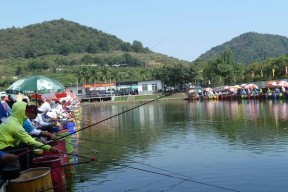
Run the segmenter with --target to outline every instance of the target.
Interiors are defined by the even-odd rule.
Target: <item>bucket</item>
[[[76,132],[75,131],[75,123],[73,122],[70,122],[63,124],[63,128],[66,129],[68,129],[70,133]]]
[[[56,134],[57,138],[61,138],[64,137],[66,144],[66,149],[67,153],[72,153],[73,151],[73,145],[71,144],[72,140],[72,136],[71,135],[67,136],[65,136],[69,134],[69,131],[67,130],[61,130],[60,132]]]
[[[61,162],[61,157],[59,156],[41,156],[43,157],[38,157],[33,159],[33,163],[34,167],[50,167],[53,186],[55,192],[61,192],[65,191],[65,175],[63,167],[61,167],[62,163]]]
[[[6,189],[7,192],[17,192],[15,191],[28,192],[39,191],[54,192],[50,173],[50,168],[46,167],[41,167],[43,168],[35,168],[31,169],[21,172],[20,177],[17,178],[9,181],[7,186]]]
[[[43,154],[45,156],[55,156],[59,157],[60,155],[61,159],[62,166],[63,165],[67,163],[68,163],[69,159],[68,154],[67,156],[66,143],[64,138],[56,141],[49,142],[51,143],[48,144],[56,148],[60,153],[60,154],[51,153],[50,151],[44,151]]]

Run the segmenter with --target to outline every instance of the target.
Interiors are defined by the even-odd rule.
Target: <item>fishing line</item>
[[[135,163],[148,167],[168,173],[181,176],[187,178],[191,179],[191,177],[181,174],[167,170],[160,168],[147,164],[139,162],[138,162],[131,160],[126,160],[126,162],[131,163]],[[85,149],[92,150],[94,154],[95,153],[96,153],[100,154],[98,153],[109,155],[110,157],[114,157],[110,154],[112,153],[106,153],[93,149],[87,147],[81,146],[78,144],[74,144],[70,142],[69,144]],[[181,184],[185,181],[183,179],[181,182],[172,186],[171,188]],[[80,155],[77,156],[87,159],[92,159],[81,155]],[[65,154],[72,155],[76,155],[78,154],[73,154],[67,153]],[[143,157],[137,156],[141,158]],[[124,146],[127,147],[129,146]],[[82,152],[81,154],[83,154]],[[116,160],[115,158],[114,160]]]
[[[156,169],[161,171],[165,171],[165,172],[174,174],[175,175],[179,175],[183,177],[191,178],[191,177],[178,173],[171,171],[167,170],[147,164],[131,160],[126,160],[126,161],[131,163],[135,163]],[[106,153],[98,150],[87,147],[81,146],[83,145],[75,144],[70,142],[70,144],[81,148],[86,149],[93,151],[94,152],[92,152],[88,154],[95,153],[107,155],[111,156],[109,157],[117,158],[117,156],[113,155],[109,154],[111,153]],[[131,146],[119,145],[118,144],[115,146],[128,147],[128,148]],[[136,157],[143,158],[140,156],[134,156]],[[82,153],[80,154],[84,154],[86,153]],[[113,144],[112,142],[111,144]]]
[[[158,175],[167,176],[167,177],[179,179],[183,181],[187,181],[200,184],[217,188],[231,191],[240,192],[240,191],[229,188],[219,186],[198,181],[194,180],[191,179],[191,177],[174,172],[160,168],[153,166],[152,166],[148,164],[138,162],[130,160],[127,161],[130,162],[140,164],[149,167],[159,170],[176,175],[178,175],[179,176],[168,175],[170,174],[161,173],[154,171],[147,170],[145,169],[137,168],[132,166],[126,165],[121,164],[109,161],[99,160],[100,159],[95,159],[95,161],[101,162],[109,164],[113,164],[119,166],[125,167],[137,170],[146,172],[153,173]],[[97,151],[100,153],[102,153],[104,152]],[[104,153],[105,154],[106,154],[110,155],[108,153]],[[178,185],[182,184],[180,183],[176,185]],[[182,177],[177,177],[180,176]],[[86,156],[85,158],[87,158]]]
[[[107,109],[109,110],[105,110],[95,111],[97,112],[94,111],[86,113],[82,113],[82,115],[88,115],[98,113],[96,114],[101,113],[115,111],[119,111],[122,109]],[[127,108],[123,109],[121,110],[127,110]]]
[[[107,161],[99,160],[97,159],[96,161],[115,165],[129,168],[145,172],[152,173],[169,177],[183,180],[187,181],[204,185],[209,186],[216,188],[227,190],[231,191],[240,192],[240,191],[228,188],[215,185],[202,182],[193,180],[192,179],[177,177],[178,176],[169,175],[164,173],[160,173],[143,169],[130,166],[126,165],[122,165],[117,163]],[[156,101],[160,99],[170,95],[174,93],[173,92],[162,96],[160,96],[157,98],[146,102],[131,108],[122,112],[116,114],[104,119],[92,124],[82,128],[76,131],[70,133],[57,139],[58,140],[62,139],[69,136],[77,133],[91,127],[101,123],[108,120],[126,113],[140,107],[145,105]],[[36,147],[39,148],[45,145],[44,143],[42,146]],[[17,155],[20,156],[20,155],[21,154]]]
[[[150,173],[164,176],[172,178],[179,179],[181,180],[195,183],[208,186],[225,190],[237,192],[241,192],[238,190],[237,190],[225,187],[215,185],[206,183],[205,182],[195,181],[197,180],[192,180],[191,177],[190,177],[176,173],[172,172],[159,168],[154,167],[149,165],[149,167],[150,167],[167,172],[174,173],[172,174],[178,175],[183,177],[181,177],[175,176],[163,173],[155,172],[157,171],[152,171],[144,169],[122,164],[109,161],[100,160],[95,158],[91,158],[83,156],[78,156],[84,158],[89,159],[89,162],[100,162],[108,164],[117,165],[115,166],[120,166],[133,169],[136,170]],[[85,162],[82,164],[87,163],[88,163],[88,162]],[[65,153],[68,154],[70,153]],[[134,162],[137,163],[139,162]],[[139,164],[141,164],[140,162]],[[146,165],[145,163],[144,165]]]
[[[99,121],[95,123],[93,123],[76,131],[70,133],[64,136],[62,136],[59,138],[56,139],[59,140],[60,140],[71,135],[76,134],[76,133],[84,130],[89,128],[106,121],[115,117],[119,116],[135,109],[145,105],[156,101],[160,99],[168,96],[173,94],[175,92],[173,92],[157,97],[157,98],[146,102],[131,108],[116,114],[104,119]],[[28,153],[33,150],[38,149],[46,145],[47,144],[43,144],[43,145],[37,147],[33,147],[33,149],[25,151],[19,154],[18,153],[18,158],[19,157]]]
[[[59,138],[57,139],[59,140],[66,137],[77,133],[78,132],[82,131],[86,129],[94,126],[101,123],[113,118],[119,116],[135,109],[145,105],[156,101],[160,99],[168,96],[174,94],[174,92],[173,92],[171,93],[170,93],[160,96],[155,99],[148,101],[136,106],[126,110],[118,113],[109,117],[92,124],[82,128],[76,131],[70,133],[66,135]]]
[[[85,137],[84,139],[80,138],[79,140],[87,141],[90,142],[101,143],[109,145],[119,146],[124,147],[138,149],[138,147],[133,146],[129,146],[121,144],[114,143],[101,141],[86,139]]]
[[[182,180],[190,182],[199,184],[208,186],[225,190],[229,191],[240,192],[242,192],[241,191],[225,187],[218,186],[216,185],[210,184],[203,182],[198,181],[186,178],[179,177],[162,173],[157,172],[143,169],[134,167],[133,166],[125,165],[113,162],[107,161],[96,159],[96,161],[101,162],[108,164],[117,165],[115,166],[120,166],[124,167],[129,168],[140,171],[164,176],[168,177]]]
[[[60,153],[69,155],[76,156],[81,158],[88,159],[92,161],[95,161],[96,157],[90,157],[92,158],[84,156],[76,154],[77,153],[70,153],[64,152],[60,152]]]
[[[181,174],[171,171],[167,170],[162,168],[156,167],[155,166],[143,163],[131,160],[126,160],[126,162],[130,163],[134,163],[149,167],[154,169],[162,171],[176,175],[177,175],[188,178],[192,179],[191,178],[191,177]],[[114,157],[109,153],[110,154],[101,151],[97,151],[98,154],[102,154],[109,155],[110,157]],[[134,156],[136,157],[143,158],[140,156]]]
[[[95,161],[95,159],[91,159],[88,161],[86,161],[74,163],[68,163],[63,165],[59,165],[50,167],[50,168],[54,169],[52,168],[65,167],[77,165],[85,164],[90,163],[94,161]],[[87,159],[89,159],[88,157]]]

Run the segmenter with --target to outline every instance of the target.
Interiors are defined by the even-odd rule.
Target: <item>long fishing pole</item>
[[[102,141],[95,140],[85,139],[87,138],[81,139],[83,138],[79,139],[80,140],[92,142],[99,143],[103,143],[104,144],[118,146],[130,148],[138,149],[138,147],[125,145],[121,144],[114,143]]]
[[[99,121],[95,123],[93,123],[76,131],[70,133],[66,135],[62,136],[59,138],[56,139],[59,140],[60,140],[71,135],[76,134],[76,133],[84,130],[89,128],[106,121],[115,117],[119,116],[135,109],[145,105],[156,101],[160,99],[171,95],[175,93],[173,92],[166,94],[158,97],[155,99],[148,101],[136,106],[121,112],[104,119]],[[25,151],[17,155],[19,156],[19,157],[28,153],[33,150],[38,149],[46,145],[47,144],[43,144],[43,145],[36,147],[33,148],[33,149]]]
[[[155,99],[148,101],[136,106],[126,110],[118,113],[109,117],[92,124],[82,128],[76,131],[70,133],[59,138],[57,139],[59,140],[71,135],[76,134],[76,133],[84,130],[89,128],[106,121],[115,117],[119,116],[135,109],[145,105],[156,101],[160,99],[168,96],[174,94],[174,92],[173,92],[171,93],[170,93],[160,96]]]
[[[130,166],[126,165],[122,165],[114,162],[110,162],[96,159],[99,163],[100,162],[108,163],[129,168],[141,171],[152,173],[169,177],[179,179],[196,183],[213,187],[231,191],[240,192],[240,191],[224,187],[214,185],[202,182],[196,181],[191,179],[174,176],[162,173],[158,173],[154,171],[151,171],[143,169]],[[160,99],[169,95],[170,95],[174,93],[170,93],[168,94],[167,94],[157,98],[141,104],[135,107],[133,107],[129,109],[114,115],[87,126],[80,129],[71,133],[66,135],[59,138],[57,139],[59,140],[71,135],[75,134],[86,129],[96,125],[113,118],[117,116],[121,115],[135,109],[145,105],[156,101]],[[39,149],[41,147],[40,145]]]
[[[242,192],[241,191],[229,188],[211,184],[194,180],[191,179],[191,177],[186,176],[178,174],[176,175],[180,175],[182,177],[176,176],[174,176],[169,174],[156,172],[157,171],[152,171],[145,169],[135,167],[118,163],[109,161],[101,160],[94,158],[87,157],[79,155],[78,156],[85,159],[88,159],[88,161],[81,162],[72,164],[61,165],[57,166],[53,166],[52,168],[69,166],[76,165],[85,164],[93,162],[98,162],[103,163],[110,164],[123,167],[132,169],[144,172],[146,172],[154,174],[168,177],[181,180],[182,181],[186,181],[199,184],[208,186],[225,190],[229,191],[240,192]],[[63,154],[74,155],[76,154],[67,153],[63,153],[62,151]],[[170,171],[165,170],[164,171],[168,172]],[[175,174],[176,173],[171,172],[171,173]],[[59,187],[61,187],[60,185]],[[55,186],[54,188],[56,188]]]
[[[135,163],[145,166],[159,170],[169,173],[182,176],[184,177],[191,178],[191,177],[181,174],[167,170],[157,167],[147,164],[131,160],[127,160],[127,162]],[[93,153],[109,155],[111,157],[112,157],[111,153],[107,153],[93,149],[86,147],[83,146],[78,144],[74,144],[70,143],[72,145],[85,149],[93,151],[92,153],[88,153],[88,154],[92,154]],[[137,157],[142,158],[139,156],[134,156]],[[126,147],[130,147],[128,146],[123,146]],[[118,144],[117,146],[119,146]],[[81,154],[83,154],[82,152]]]
[[[136,170],[150,173],[164,176],[168,177],[182,180],[194,183],[198,183],[199,184],[208,186],[225,190],[229,191],[240,192],[242,192],[241,191],[225,187],[219,186],[198,181],[187,178],[184,178],[167,174],[143,169],[127,165],[125,165],[113,162],[107,161],[96,159],[96,161],[101,162],[118,166],[120,166]]]
[[[109,164],[113,164],[119,166],[125,167],[142,171],[152,173],[169,177],[179,179],[183,181],[187,181],[192,182],[209,186],[214,187],[231,191],[240,192],[240,191],[229,188],[219,186],[210,184],[207,183],[194,180],[191,179],[191,177],[181,174],[167,170],[150,165],[143,163],[138,162],[130,160],[127,161],[130,162],[140,164],[149,167],[159,170],[176,175],[180,176],[182,177],[179,177],[163,173],[161,173],[144,169],[134,167],[127,165],[125,165],[109,161],[105,161],[97,159],[94,161],[103,162]],[[102,153],[104,152],[97,151],[98,153]],[[105,153],[104,154],[110,155],[111,154]],[[90,148],[86,148],[91,150],[93,150]],[[125,146],[128,147],[130,146]]]

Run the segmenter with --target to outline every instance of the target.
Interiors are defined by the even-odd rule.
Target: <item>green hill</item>
[[[0,58],[4,59],[7,58],[16,58],[20,57],[25,58],[33,58],[45,55],[67,55],[71,53],[97,53],[115,51],[122,51],[142,53],[147,53],[152,52],[147,48],[143,48],[142,43],[138,41],[134,41],[132,44],[123,41],[113,35],[108,34],[93,28],[80,25],[80,24],[62,19],[60,19],[27,26],[23,28],[12,28],[0,30]]]
[[[160,67],[164,65],[190,63],[186,61],[181,61],[178,59],[154,52],[143,46],[141,42],[136,40],[131,43],[125,42],[113,35],[108,34],[93,28],[84,26],[64,19],[60,19],[31,25],[21,28],[14,28],[0,29],[0,88],[3,89],[19,78],[25,76],[38,74],[54,78],[65,85],[75,84],[77,78],[80,83],[89,82],[104,82],[108,80],[119,81],[125,81],[148,80],[152,79],[155,72]]]
[[[217,55],[224,52],[225,48],[229,48],[232,50],[233,56],[236,62],[243,64],[249,64],[253,62],[263,60],[272,57],[278,57],[288,53],[288,38],[283,36],[277,35],[265,34],[261,34],[253,32],[249,32],[241,35],[232,39],[232,40],[212,48],[212,49],[201,55],[197,60],[208,60]]]

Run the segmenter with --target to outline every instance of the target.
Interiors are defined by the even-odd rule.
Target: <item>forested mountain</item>
[[[278,57],[284,55],[288,53],[288,38],[280,35],[263,34],[252,32],[248,32],[250,33],[245,33],[239,36],[234,38],[230,41],[212,48],[212,49],[201,55],[197,60],[208,60],[224,52],[225,48],[230,48],[233,54],[233,57],[237,63],[244,64],[249,64],[253,62],[263,60],[272,57]]]
[[[0,59],[12,58],[16,58],[20,57],[25,58],[34,58],[46,55],[67,55],[71,53],[97,53],[115,51],[121,51],[141,53],[147,53],[152,52],[147,48],[143,48],[142,43],[138,41],[134,41],[133,43],[124,42],[115,36],[111,35],[90,27],[83,26],[73,22],[62,19],[60,19],[27,26],[23,28],[12,28],[0,30]]]

